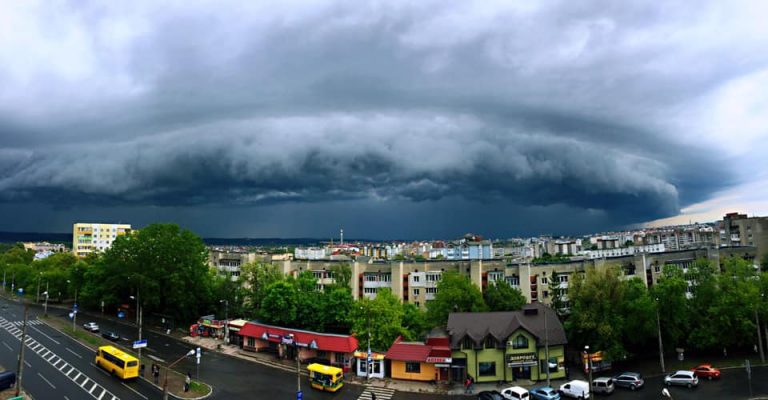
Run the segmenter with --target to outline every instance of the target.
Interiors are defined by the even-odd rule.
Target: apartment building
[[[768,217],[749,217],[745,214],[734,213],[730,213],[725,215],[723,219],[719,224],[719,234],[721,246],[755,246],[757,249],[757,259],[761,261],[765,260],[768,255]]]
[[[75,223],[73,226],[73,253],[79,257],[85,257],[92,253],[101,252],[109,248],[117,237],[131,233],[131,225],[127,224],[82,223]]]
[[[209,250],[209,265],[215,268],[218,274],[222,276],[228,276],[233,280],[237,280],[241,274],[241,267],[244,265],[264,258],[265,257],[254,252],[250,252],[242,250],[230,249],[224,250]]]

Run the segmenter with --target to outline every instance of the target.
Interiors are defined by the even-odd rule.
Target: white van
[[[590,399],[590,392],[589,383],[585,381],[579,380],[574,380],[564,384],[560,386],[560,390],[561,395],[573,398],[580,399]]]
[[[529,394],[528,390],[518,386],[507,388],[501,391],[503,397],[508,400],[529,400]]]

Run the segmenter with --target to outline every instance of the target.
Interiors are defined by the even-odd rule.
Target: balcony
[[[391,288],[391,281],[363,281],[363,288]]]

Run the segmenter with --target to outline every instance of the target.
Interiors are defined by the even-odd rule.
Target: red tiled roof
[[[241,336],[267,340],[273,342],[281,342],[282,338],[289,334],[293,334],[295,340],[299,346],[314,348],[323,351],[350,353],[354,352],[358,346],[358,342],[354,336],[329,334],[287,328],[277,327],[253,322],[249,322],[238,332]]]
[[[407,361],[422,362],[426,362],[431,350],[431,346],[426,345],[422,343],[403,343],[401,337],[398,337],[388,350],[385,357],[391,360]]]

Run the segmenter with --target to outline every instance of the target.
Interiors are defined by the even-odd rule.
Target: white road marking
[[[62,344],[61,343],[43,332],[33,326],[30,326],[31,328],[47,338],[58,345]]]
[[[24,363],[27,367],[32,368],[31,364],[30,364],[25,360],[24,359]]]
[[[82,358],[82,356],[78,354],[74,351],[67,347],[65,349],[71,353],[79,358],[83,359]]]
[[[54,389],[56,389],[56,387],[47,379],[41,374],[39,373],[36,374],[40,377]]]
[[[130,390],[146,400],[148,400],[148,398],[139,392],[132,388],[126,384],[122,382],[121,383],[121,384]]]
[[[3,341],[3,343],[2,341],[3,345],[11,351],[13,352],[14,351],[7,343]]]

